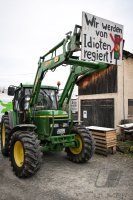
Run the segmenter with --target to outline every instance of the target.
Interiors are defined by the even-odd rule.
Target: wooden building
[[[110,66],[106,69],[98,73],[94,73],[93,75],[89,76],[84,76],[80,78],[77,82],[78,88],[78,109],[79,113],[78,120],[83,121],[86,126],[99,126],[111,128],[117,128],[118,125],[121,124],[121,121],[126,119],[131,121],[133,118],[133,54],[127,51],[123,51],[123,60],[121,66]]]

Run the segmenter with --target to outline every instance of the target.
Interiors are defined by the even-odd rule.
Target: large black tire
[[[11,130],[9,124],[9,119],[8,115],[3,115],[1,123],[1,151],[4,157],[5,156],[9,156],[9,146],[10,136],[11,138],[10,133]]]
[[[16,131],[12,136],[10,142],[10,155],[11,165],[13,169],[13,170],[18,177],[23,178],[30,177],[36,173],[40,167],[41,159],[40,141],[38,140],[36,135],[34,131],[33,132],[27,131],[23,131],[19,130],[21,131]]]
[[[83,163],[88,161],[92,156],[94,152],[94,142],[92,137],[88,131],[83,127],[77,126],[79,127],[74,127],[71,132],[71,133],[75,134],[75,138],[76,138],[78,144],[80,144],[76,147],[72,148],[66,148],[67,156],[69,160],[77,163]]]

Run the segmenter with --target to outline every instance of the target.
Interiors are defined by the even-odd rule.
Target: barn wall
[[[83,79],[79,81],[78,86],[78,94],[81,95],[101,94],[106,93],[116,93],[117,91],[117,66],[110,66],[110,67],[106,69],[101,71],[102,72],[95,73],[91,76],[84,77]]]
[[[92,81],[92,80],[89,82],[88,87],[86,81],[79,81],[79,89],[78,106],[79,114],[78,119],[82,121],[81,112],[81,100],[88,99],[88,100],[99,99],[108,99],[113,98],[114,100],[114,128],[115,128],[119,131],[118,125],[122,122],[120,121],[124,119],[129,119],[133,120],[133,116],[129,116],[128,113],[128,99],[133,99],[133,58],[127,58],[123,60],[122,65],[117,67],[117,72],[115,67],[112,71],[110,75],[110,71],[107,75],[105,72],[104,76],[105,74],[104,78],[102,74],[101,79],[102,80],[98,80],[97,78]],[[99,85],[100,89],[97,89]],[[114,88],[113,84],[115,84]],[[111,84],[111,86],[108,85]]]

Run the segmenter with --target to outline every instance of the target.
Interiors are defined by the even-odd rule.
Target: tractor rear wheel
[[[10,143],[10,155],[11,165],[13,168],[13,170],[18,177],[23,178],[29,177],[35,174],[39,168],[40,166],[41,158],[40,143],[35,134],[35,132],[25,131],[20,131],[22,130],[14,132],[14,133],[11,138]]]
[[[69,160],[77,163],[83,163],[88,161],[92,156],[94,152],[94,143],[92,138],[90,134],[85,128],[78,126],[79,127],[74,127],[71,132],[71,133],[75,134],[76,144],[77,142],[77,147],[70,148],[66,148],[67,156]]]
[[[4,157],[5,156],[9,156],[9,148],[10,134],[11,129],[10,128],[9,123],[9,119],[8,115],[3,115],[1,123],[1,151]]]

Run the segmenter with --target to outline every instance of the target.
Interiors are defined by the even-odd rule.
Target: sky
[[[0,87],[4,87],[6,88],[10,85],[18,85],[21,83],[33,83],[35,76],[38,64],[39,57],[44,55],[48,51],[65,38],[65,34],[70,31],[73,31],[75,24],[81,25],[82,19],[82,11],[92,14],[97,16],[123,25],[124,27],[124,41],[125,39],[124,49],[133,53],[133,28],[132,24],[133,16],[133,0],[64,0],[0,0]],[[56,85],[58,80],[61,82],[61,88],[63,88],[69,74],[70,66],[64,67],[60,66],[55,72],[49,72],[43,80],[43,84],[48,85]]]

